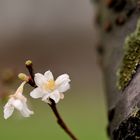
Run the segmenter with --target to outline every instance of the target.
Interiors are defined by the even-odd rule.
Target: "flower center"
[[[55,86],[55,81],[54,80],[49,80],[45,85],[44,83],[43,88],[46,90],[54,90]]]

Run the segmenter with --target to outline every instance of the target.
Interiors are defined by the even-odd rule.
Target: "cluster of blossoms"
[[[56,103],[57,103],[62,99],[64,98],[64,94],[63,93],[70,89],[70,79],[68,74],[64,74],[60,76],[55,80],[54,81],[54,77],[51,71],[46,71],[44,75],[40,73],[36,73],[34,76],[34,79],[33,79],[36,85],[36,88],[32,91],[30,92],[30,96],[35,99],[41,98],[42,100],[43,101],[49,104],[51,104],[50,99],[51,99]],[[16,109],[25,117],[28,117],[33,114],[35,113],[29,109],[27,105],[27,99],[23,94],[23,89],[25,84],[28,83],[28,79],[26,77],[26,80],[20,85],[15,93],[15,94],[9,96],[9,100],[8,101],[4,107],[4,118],[7,119],[13,114],[15,108]]]

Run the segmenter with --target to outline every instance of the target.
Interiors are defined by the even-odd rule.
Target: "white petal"
[[[60,95],[59,91],[55,90],[55,91],[51,93],[50,98],[54,100],[56,104],[57,103],[58,103],[60,99]]]
[[[39,88],[35,88],[31,93],[30,91],[30,96],[33,98],[38,99],[36,98],[40,98],[44,95],[42,90],[38,87]]]
[[[64,74],[62,75],[61,75],[57,78],[55,82],[56,86],[59,86],[64,83],[69,82],[70,82],[70,79],[68,74]]]
[[[47,78],[43,75],[39,73],[36,73],[35,76],[34,81],[35,79],[35,82],[38,87],[42,87],[43,84],[47,82]]]
[[[23,93],[23,88],[26,83],[25,80],[18,88],[14,95],[11,95],[11,99],[16,100],[14,99],[18,99],[26,102],[27,101],[26,97],[24,97],[22,93]]]
[[[51,80],[55,80],[54,79],[52,72],[49,70],[50,71],[46,71],[44,75],[47,79],[47,81]]]
[[[10,103],[9,105],[9,101],[4,107],[4,118],[7,119],[13,114],[14,108]]]
[[[49,98],[51,94],[52,93],[47,93],[43,96],[42,101],[43,101],[47,103],[50,103]]]
[[[63,99],[64,99],[64,94],[62,93],[60,93],[60,98]]]
[[[30,117],[30,115],[34,114],[34,112],[28,109],[28,107],[26,103],[24,103],[23,106],[22,110],[20,111],[23,116],[26,117]]]
[[[24,96],[23,95],[23,94],[19,92],[18,94],[15,94],[16,99],[22,100],[22,101],[26,102],[27,100],[28,99]],[[13,99],[15,100],[14,97]]]
[[[16,109],[20,111],[21,109],[22,111],[23,106],[23,102],[21,100],[17,99],[13,101],[12,104]]]
[[[70,89],[70,85],[67,81],[66,83],[62,83],[61,85],[57,87],[57,90],[61,93],[65,92]]]

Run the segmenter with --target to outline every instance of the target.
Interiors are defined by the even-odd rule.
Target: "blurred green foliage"
[[[94,95],[92,95],[94,91],[89,91],[85,93],[86,92],[82,91],[79,97],[79,92],[76,96],[76,92],[72,92],[71,94],[67,94],[65,98],[65,100],[61,101],[58,105],[58,109],[63,118],[67,124],[73,132],[79,139],[80,140],[107,140],[106,131],[106,127],[107,123],[106,118],[106,113],[104,101],[102,96]],[[70,140],[70,139],[57,124],[54,116],[51,110],[47,104],[42,102],[39,100],[35,100],[29,99],[28,103],[33,105],[30,107],[34,110],[35,114],[31,117],[26,119],[21,117],[18,112],[13,115],[10,119],[6,120],[3,119],[3,109],[1,105],[0,120],[0,138],[3,140],[32,140],[30,139],[37,140]],[[86,95],[91,95],[90,96],[84,96]]]

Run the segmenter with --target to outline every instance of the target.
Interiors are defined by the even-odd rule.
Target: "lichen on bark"
[[[138,21],[136,30],[128,36],[126,37],[124,45],[124,54],[120,67],[117,72],[118,79],[117,82],[117,86],[119,90],[124,90],[124,89],[129,83],[136,72],[137,67],[140,63],[140,18]]]

